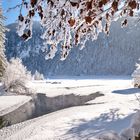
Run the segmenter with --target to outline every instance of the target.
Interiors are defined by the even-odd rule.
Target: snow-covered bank
[[[123,129],[129,126],[132,118],[132,114],[136,112],[134,111],[139,108],[139,106],[134,96],[130,95],[124,97],[123,95],[115,96],[108,95],[108,96],[104,98],[104,96],[98,98],[91,104],[83,106],[74,107],[46,115],[31,121],[29,124],[24,127],[24,123],[18,125],[12,126],[12,129],[10,128],[6,128],[2,130],[1,131],[1,135],[4,135],[0,138],[3,140],[43,140],[48,139],[52,140],[54,139],[58,140],[60,139],[64,140],[68,139],[75,140],[85,140],[89,138],[93,138],[98,134],[105,131],[114,130],[114,131],[119,132]],[[8,137],[6,138],[5,133],[10,130],[8,129],[12,130],[6,134]],[[14,134],[11,132],[15,130]],[[10,136],[8,135],[13,134]]]
[[[52,112],[62,109],[74,106],[78,106],[83,105],[87,102],[101,96],[103,96],[103,94],[99,92],[95,92],[95,93],[92,92],[86,95],[81,95],[83,94],[77,95],[73,93],[69,93],[62,95],[57,94],[57,92],[51,97],[47,95],[49,94],[37,93],[31,96],[33,97],[27,96],[0,96],[0,128],[6,126],[21,122],[32,118],[36,117]],[[33,84],[37,85],[41,82]]]
[[[0,96],[0,128],[6,126],[21,122],[26,120],[32,117],[32,114],[34,110],[34,107],[31,100],[32,100],[32,98],[28,96]]]
[[[123,129],[129,127],[134,113],[140,108],[137,98],[140,94],[140,89],[134,89],[130,79],[125,79],[121,78],[121,79],[105,79],[83,80],[52,80],[45,82],[41,84],[41,82],[37,83],[31,83],[32,87],[38,91],[36,92],[42,91],[39,93],[45,93],[47,97],[53,97],[61,95],[67,95],[71,93],[82,96],[101,91],[105,96],[101,96],[93,100],[86,102],[85,105],[74,107],[69,108],[52,113],[18,124],[0,130],[0,139],[3,140],[43,140],[47,139],[54,140],[64,140],[68,139],[73,140],[85,140],[90,139],[94,140],[95,136],[106,131],[114,131],[119,134]]]
[[[22,105],[26,103],[31,100],[31,97],[27,96],[21,96],[23,95],[19,96],[0,96],[0,115],[3,115],[8,113],[18,108]]]

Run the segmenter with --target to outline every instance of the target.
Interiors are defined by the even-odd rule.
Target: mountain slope
[[[120,21],[116,22],[117,23],[112,23],[111,30],[109,37],[101,33],[99,37],[96,41],[92,42],[91,41],[87,42],[86,47],[80,51],[79,48],[74,48],[68,57],[65,61],[60,61],[60,57],[58,53],[53,60],[45,60],[45,53],[42,52],[41,49],[43,46],[43,41],[40,37],[43,31],[39,23],[35,22],[34,27],[33,35],[32,39],[27,42],[25,42],[19,38],[16,32],[16,24],[12,24],[7,27],[11,30],[6,34],[7,39],[6,44],[6,54],[8,58],[14,57],[18,57],[22,58],[23,62],[27,67],[30,70],[34,73],[36,69],[42,73],[46,76],[51,75],[69,75],[67,76],[74,75],[129,75],[133,72],[135,68],[135,64],[140,57],[140,38],[139,40],[140,34],[140,25],[138,22],[135,26],[135,20],[129,22],[129,27],[121,29],[120,25]]]

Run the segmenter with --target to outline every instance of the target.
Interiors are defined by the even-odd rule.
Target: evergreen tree
[[[0,80],[2,76],[3,76],[5,68],[6,68],[7,59],[6,59],[4,51],[5,51],[5,44],[4,46],[5,40],[5,34],[6,28],[4,27],[4,23],[3,22],[5,18],[4,17],[2,11],[1,4],[1,0],[0,3]]]
[[[44,78],[43,74],[40,74],[36,69],[34,76],[34,80],[44,80]]]

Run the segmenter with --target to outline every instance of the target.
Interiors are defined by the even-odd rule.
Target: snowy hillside
[[[40,48],[43,48],[43,42],[41,38],[40,38],[43,31],[40,25],[36,22],[34,23],[33,38],[27,42],[23,42],[18,36],[16,32],[16,24],[12,24],[7,27],[11,30],[7,33],[6,50],[6,54],[8,58],[15,57],[19,57],[23,59],[25,65],[34,73],[36,69],[40,72],[47,76],[50,75],[107,75],[128,75],[133,72],[135,68],[135,64],[140,57],[140,46],[139,48],[140,40],[139,38],[140,34],[140,23],[134,20],[133,22],[129,22],[129,27],[121,29],[120,22],[112,23],[111,29],[111,33],[109,37],[103,34],[100,35],[97,41],[87,43],[87,47],[80,51],[79,48],[74,48],[68,57],[64,62],[60,61],[60,56],[58,55],[52,60],[45,60],[44,54]]]
[[[99,78],[92,80],[88,79],[82,80],[75,79],[71,80],[48,80],[47,83],[35,82],[37,83],[30,83],[34,89],[38,89],[38,92],[44,92],[48,96],[53,97],[60,95],[69,94],[74,93],[72,94],[87,95],[99,91],[105,95],[96,98],[82,105],[69,108],[52,113],[18,124],[8,127],[6,127],[0,130],[0,139],[3,140],[48,140],[68,140],[66,139],[73,140],[88,140],[86,139],[94,140],[95,137],[102,133],[110,133],[116,136],[115,139],[105,139],[108,140],[120,140],[118,134],[125,128],[130,127],[133,115],[139,108],[139,103],[137,99],[140,94],[140,89],[134,89],[130,78],[113,78],[113,77],[109,79],[104,77],[105,78]],[[131,135],[131,132],[126,134]],[[67,103],[70,101],[67,99]],[[105,140],[104,138],[100,140]]]

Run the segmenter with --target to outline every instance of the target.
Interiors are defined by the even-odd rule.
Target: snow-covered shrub
[[[44,80],[44,78],[43,74],[41,74],[36,70],[35,74],[34,75],[34,80]]]
[[[17,58],[12,58],[8,64],[3,77],[3,81],[2,79],[4,86],[5,90],[9,92],[12,92],[20,94],[28,94],[28,88],[26,86],[26,82],[30,80],[31,80],[31,76],[30,72],[28,72],[26,68],[22,63],[21,59]]]
[[[133,79],[134,87],[136,87],[140,88],[140,64],[136,64],[136,69],[132,74]]]

